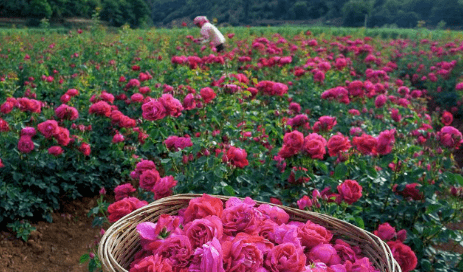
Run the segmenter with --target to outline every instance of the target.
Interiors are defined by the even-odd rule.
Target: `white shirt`
[[[212,41],[213,45],[216,46],[225,43],[225,39],[221,32],[213,25],[211,23],[207,22],[206,24],[205,22],[201,28],[200,32],[204,39],[201,43],[206,43],[210,41]]]

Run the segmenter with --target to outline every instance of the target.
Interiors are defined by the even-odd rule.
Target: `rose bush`
[[[450,189],[463,186],[461,171],[451,155],[461,146],[462,137],[455,123],[459,116],[461,58],[460,37],[451,44],[446,36],[433,36],[434,40],[426,40],[418,32],[408,39],[372,38],[361,33],[333,32],[323,34],[296,27],[284,29],[242,28],[225,30],[236,33],[225,53],[217,54],[206,47],[203,51],[189,40],[184,29],[169,32],[123,30],[120,34],[101,33],[98,37],[89,32],[48,35],[22,33],[2,34],[0,73],[0,174],[0,222],[10,223],[23,219],[51,218],[51,211],[59,207],[60,199],[94,194],[103,187],[114,190],[118,202],[132,196],[147,202],[176,193],[206,193],[242,196],[330,214],[371,231],[387,222],[394,228],[406,230],[407,236],[402,242],[416,253],[418,270],[457,269],[461,258],[457,253],[436,250],[435,245],[452,239],[460,244],[462,233],[445,227],[461,218],[461,202],[458,191],[452,195]],[[193,222],[197,216],[222,216],[223,209],[199,203],[184,217]],[[236,225],[226,224],[228,234],[242,228],[253,235],[257,232],[270,236],[272,223],[267,221],[262,231],[240,220]],[[137,207],[119,203],[112,212],[114,220]],[[165,261],[159,256],[144,262],[143,267],[158,263],[168,267],[186,260]],[[361,259],[351,259],[352,252],[344,247],[343,257],[355,268],[365,264]],[[430,113],[425,105],[431,95],[430,105],[446,102],[450,107]],[[241,206],[226,217],[233,221],[248,208]],[[177,240],[171,250],[189,250],[183,240]],[[276,236],[271,239],[295,242],[293,238]],[[208,265],[197,255],[196,267]],[[99,215],[95,222],[100,225],[105,219]],[[201,248],[207,254],[213,254],[206,248]]]

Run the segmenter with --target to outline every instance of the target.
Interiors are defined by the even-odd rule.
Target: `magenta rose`
[[[170,94],[163,94],[159,100],[162,104],[166,110],[166,115],[170,115],[171,116],[176,117],[180,116],[182,111],[183,111],[183,107],[180,101],[175,98]]]
[[[73,107],[69,106],[65,104],[61,104],[57,109],[56,107],[55,112],[56,116],[60,119],[71,120],[76,120],[79,116],[78,110]]]
[[[374,231],[374,234],[383,240],[387,240],[385,241],[391,240],[396,236],[396,232],[395,228],[390,225],[390,224],[386,222],[378,226],[378,229]]]
[[[458,149],[462,142],[462,137],[463,139],[461,132],[455,128],[451,126],[444,126],[438,133],[438,138],[441,144],[445,146],[445,147]]]
[[[214,237],[213,239],[205,244],[201,247],[197,248],[194,253],[192,262],[189,268],[189,271],[194,272],[201,272],[205,271],[216,272],[225,272],[223,265],[223,253],[222,246],[218,239]]]
[[[23,153],[29,153],[34,150],[34,144],[31,137],[29,136],[21,136],[18,143],[18,150]]]
[[[320,244],[324,244],[329,243],[333,236],[331,232],[322,226],[321,226],[310,221],[307,221],[304,225],[298,228],[298,236],[301,240],[301,244],[309,249],[310,249]]]
[[[115,196],[115,200],[118,201],[124,198],[129,197],[130,193],[132,193],[136,191],[136,189],[130,183],[126,183],[118,186],[114,189]]]
[[[357,254],[355,250],[351,247],[351,245],[347,243],[340,239],[336,239],[334,247],[335,248],[337,253],[341,260],[341,263],[345,263],[346,261],[350,261],[354,262],[357,258]]]
[[[283,144],[290,148],[298,151],[301,149],[304,142],[304,137],[302,133],[296,130],[285,134],[283,140]]]
[[[156,170],[145,170],[140,177],[140,188],[141,188],[148,191],[152,191],[156,183],[160,180],[160,176],[158,171]]]
[[[307,255],[310,260],[314,262],[322,262],[328,265],[333,265],[340,264],[341,260],[336,250],[332,245],[328,244],[319,244],[311,249]]]
[[[392,150],[393,145],[395,141],[395,137],[394,136],[395,132],[395,128],[391,130],[386,130],[382,132],[381,132],[377,138],[377,145],[376,150],[378,154],[385,155],[389,154]]]
[[[139,162],[138,162],[136,166],[134,171],[131,173],[131,177],[134,179],[139,179],[142,173],[147,170],[156,170],[156,166],[153,161],[147,160],[143,160],[143,159]]]
[[[265,239],[261,237],[257,236],[250,236],[243,233],[239,233],[233,240],[223,242],[222,245],[224,260],[224,267],[226,271],[254,271],[262,267],[264,254],[262,250],[266,251],[270,250],[273,244],[269,242],[265,243]],[[259,244],[261,245],[259,248]]]
[[[156,241],[165,239],[173,235],[182,235],[183,231],[180,227],[182,221],[180,217],[176,216],[171,216],[166,214],[162,214],[158,219],[157,223],[147,222],[139,223],[137,226],[137,231],[139,235],[141,244],[144,250],[150,250],[148,249],[153,246],[149,245]]]
[[[63,149],[59,146],[53,146],[48,149],[48,153],[52,155],[57,156],[61,155],[63,153]]]
[[[255,234],[258,230],[260,224],[263,219],[263,215],[257,211],[251,206],[243,203],[243,204],[236,205],[228,208],[223,211],[221,218],[223,223],[224,233],[228,235],[235,235],[239,232],[244,232],[250,234]]]
[[[222,222],[220,218],[216,216],[208,216],[202,219],[196,219],[185,225],[184,230],[185,234],[190,240],[192,248],[196,248],[201,247],[208,242],[212,241],[214,238],[221,239],[223,235],[223,229]]]
[[[70,138],[70,134],[68,129],[67,128],[59,127],[58,129],[58,133],[54,134],[54,138],[59,142],[57,143],[63,146],[67,146],[69,143],[71,139]]]
[[[148,272],[146,271],[155,272],[173,272],[173,268],[170,260],[166,258],[164,258],[158,255],[150,255],[132,264],[132,266],[129,271],[130,272]]]
[[[158,240],[149,244],[148,249],[152,250],[154,255],[159,255],[165,258],[170,260],[175,271],[189,266],[193,251],[191,246],[190,241],[187,236],[183,235],[173,235],[168,238],[164,240]]]
[[[342,199],[343,200],[350,205],[358,201],[362,195],[362,188],[358,183],[357,181],[353,180],[346,180],[340,185],[338,185],[337,189]]]
[[[21,128],[20,136],[27,136],[32,137],[36,135],[36,131],[34,127],[26,127],[22,129]],[[1,132],[1,128],[0,130]]]
[[[229,163],[234,166],[238,167],[239,168],[243,168],[249,164],[249,163],[247,159],[247,152],[243,149],[232,146],[231,146],[227,152],[226,155],[223,156],[222,160]]]
[[[99,101],[94,104],[91,105],[89,109],[89,113],[92,114],[109,117],[111,113],[111,107],[107,102],[103,101]]]
[[[58,123],[54,120],[48,120],[44,122],[38,124],[38,130],[48,139],[52,137],[59,132],[59,128]]]
[[[291,272],[298,272],[303,271],[306,263],[306,258],[301,247],[297,248],[294,244],[290,243],[284,243],[273,248],[268,254],[266,258],[264,263],[264,267],[269,271],[274,272],[282,271]]]
[[[223,203],[220,199],[204,194],[202,195],[204,196],[190,200],[189,205],[184,213],[184,217],[185,223],[191,222],[196,219],[200,219],[210,215],[214,215],[220,217],[222,216],[223,210]]]
[[[304,142],[302,148],[303,152],[309,155],[311,158],[316,159],[323,159],[323,158],[326,153],[326,146],[327,142],[322,136],[317,134],[318,133],[312,133],[310,134],[304,138]]]
[[[327,145],[329,156],[335,156],[342,152],[348,151],[351,147],[351,146],[350,142],[348,138],[339,133],[329,138]]]
[[[177,185],[177,181],[175,180],[173,176],[167,176],[162,178],[157,182],[156,182],[152,190],[154,192],[154,196],[155,200],[163,198],[172,195],[172,189]]]
[[[124,216],[135,210],[144,206],[148,204],[146,201],[140,201],[139,199],[132,197],[128,197],[116,202],[115,202],[108,206],[108,214],[109,212],[108,220],[112,223],[116,222],[118,220]]]
[[[363,133],[361,137],[354,137],[352,141],[355,147],[356,146],[358,151],[364,155],[375,155],[376,153],[377,139],[374,137],[370,135],[364,134]]]
[[[163,119],[166,115],[166,109],[163,104],[159,101],[155,100],[152,100],[142,105],[142,117],[147,120],[151,121],[155,121],[161,119]]]
[[[393,256],[396,261],[397,261],[403,272],[407,272],[411,271],[415,269],[417,265],[417,258],[415,254],[411,249],[410,247],[406,245],[399,241],[389,241],[387,243],[391,250]]]
[[[380,95],[376,97],[375,102],[375,106],[376,108],[380,108],[384,106],[385,105],[387,101],[387,97],[384,95]]]
[[[268,204],[262,204],[256,209],[259,211],[263,214],[264,218],[270,219],[279,225],[284,224],[288,222],[290,217],[288,213],[282,209],[276,206],[272,206]]]

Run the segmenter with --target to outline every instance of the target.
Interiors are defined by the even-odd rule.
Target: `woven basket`
[[[99,247],[98,255],[103,267],[103,271],[120,272],[126,272],[132,261],[134,256],[141,248],[136,227],[138,223],[147,222],[156,222],[159,216],[163,214],[175,215],[179,210],[188,206],[190,200],[202,196],[194,194],[180,194],[155,201],[125,216],[112,225],[105,233],[100,242]],[[335,238],[340,238],[353,246],[358,246],[362,249],[362,253],[372,261],[376,268],[383,272],[401,272],[400,267],[394,259],[388,246],[379,238],[371,233],[361,229],[351,224],[327,215],[295,209],[283,206],[275,205],[283,209],[290,215],[290,219],[294,221],[306,222],[308,220],[323,226],[332,232]],[[226,202],[230,197],[223,196],[214,196]],[[256,202],[259,204],[268,204],[270,203]]]

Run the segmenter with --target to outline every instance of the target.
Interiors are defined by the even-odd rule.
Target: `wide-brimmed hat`
[[[205,17],[207,16],[199,16],[195,17],[193,22],[196,26],[197,25],[204,22],[209,22],[207,18]]]

